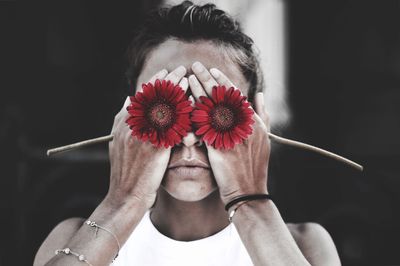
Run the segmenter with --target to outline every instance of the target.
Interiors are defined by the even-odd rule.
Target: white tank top
[[[111,266],[134,266],[138,265],[143,266],[178,266],[182,265],[201,266],[207,265],[224,266],[244,266],[253,265],[250,257],[233,223],[232,223],[217,233],[208,237],[192,241],[178,241],[170,238],[160,233],[154,226],[150,219],[150,213],[148,210],[142,219],[121,249],[118,257]]]

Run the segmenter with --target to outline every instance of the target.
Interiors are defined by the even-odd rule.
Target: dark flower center
[[[223,131],[230,130],[235,124],[235,115],[233,111],[230,107],[222,105],[219,105],[215,107],[211,113],[212,125],[217,131]]]
[[[169,127],[173,124],[175,116],[175,112],[173,108],[169,105],[164,103],[157,103],[154,105],[149,109],[148,116],[150,122],[155,128],[164,129]]]

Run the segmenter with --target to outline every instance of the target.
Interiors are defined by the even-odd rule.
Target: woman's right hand
[[[170,156],[171,148],[158,148],[154,146],[149,141],[144,142],[131,135],[131,131],[129,127],[125,122],[129,115],[126,108],[131,102],[128,96],[123,107],[115,117],[111,134],[115,137],[109,144],[109,149],[110,165],[111,169],[109,190],[106,199],[110,200],[113,204],[123,204],[130,200],[137,201],[148,210],[154,203],[156,198],[156,194],[168,165]],[[169,73],[165,70],[161,70],[148,81],[154,83],[156,79],[162,79],[169,80],[175,84],[179,83],[182,88],[186,91],[188,86],[188,81],[184,76],[187,70],[182,66]],[[138,91],[142,90],[140,85]]]

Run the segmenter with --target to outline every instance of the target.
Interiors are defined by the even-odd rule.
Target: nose
[[[182,143],[179,145],[183,145],[187,147],[196,146],[201,146],[203,143],[200,138],[193,133],[194,132],[189,132],[184,138],[183,136]]]

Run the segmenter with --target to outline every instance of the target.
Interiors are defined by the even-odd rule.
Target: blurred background
[[[316,222],[322,224],[330,233],[338,249],[343,265],[400,265],[399,241],[400,235],[400,178],[400,29],[400,0],[326,0],[286,1],[282,0],[216,1],[217,5],[228,10],[243,23],[245,29],[256,41],[266,74],[267,104],[272,116],[273,132],[327,149],[357,161],[365,166],[365,172],[361,173],[339,163],[305,151],[274,145],[270,173],[270,188],[276,199],[276,204],[287,222]],[[106,2],[100,1],[0,1],[0,160],[1,164],[0,193],[1,232],[0,243],[0,265],[31,265],[37,249],[54,226],[64,219],[75,216],[87,217],[107,193],[109,171],[107,145],[100,145],[48,158],[44,153],[49,148],[110,133],[114,116],[121,106],[128,92],[124,74],[124,53],[132,33],[148,10],[163,3],[159,0]]]

